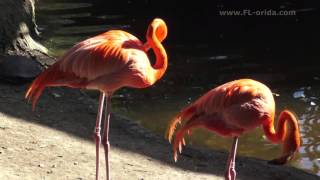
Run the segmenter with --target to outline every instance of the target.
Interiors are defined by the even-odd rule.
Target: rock
[[[34,78],[40,73],[42,69],[39,63],[32,59],[24,56],[19,56],[16,55],[12,56],[0,56],[0,79],[6,82],[16,84],[22,84],[28,82]]]
[[[53,172],[53,170],[49,170],[48,169],[47,174],[52,174]]]

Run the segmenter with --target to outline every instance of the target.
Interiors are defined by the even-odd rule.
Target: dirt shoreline
[[[23,179],[28,180],[44,180],[94,179],[95,173],[95,147],[93,137],[93,130],[96,112],[97,100],[85,96],[78,90],[63,88],[53,88],[46,90],[39,102],[35,113],[31,111],[31,105],[24,100],[24,93],[27,85],[19,86],[0,84],[0,138],[0,179],[9,180]],[[189,146],[185,147],[177,163],[173,163],[171,145],[163,138],[148,131],[135,122],[116,114],[112,114],[110,125],[111,159],[111,180],[138,180],[199,179],[204,180],[223,179],[227,153],[197,148]],[[236,179],[253,180],[259,179],[266,180],[315,180],[320,178],[317,176],[292,167],[269,165],[266,161],[238,156],[236,166],[238,174]],[[101,148],[101,179],[104,178],[103,148]]]

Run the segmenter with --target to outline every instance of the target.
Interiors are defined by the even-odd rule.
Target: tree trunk
[[[39,51],[43,53],[47,53],[47,49],[33,39],[38,37],[37,27],[35,21],[35,0],[0,0],[0,54],[19,55],[25,55],[30,54],[31,51]]]
[[[3,81],[13,83],[24,83],[28,82],[38,75],[44,67],[51,63],[53,59],[48,56],[46,48],[34,40],[34,38],[39,38],[39,35],[35,21],[35,0],[0,0],[0,81]]]

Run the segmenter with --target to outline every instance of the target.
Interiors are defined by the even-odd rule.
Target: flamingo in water
[[[155,18],[148,27],[146,35],[146,43],[143,43],[134,36],[126,32],[119,30],[111,30],[78,43],[69,50],[54,64],[38,76],[33,82],[27,91],[25,97],[32,101],[32,106],[34,111],[36,103],[45,87],[54,86],[65,86],[73,88],[80,88],[96,90],[100,91],[99,106],[95,128],[96,148],[96,179],[98,179],[99,171],[99,149],[101,141],[101,122],[105,100],[107,99],[106,105],[104,127],[102,141],[105,150],[106,172],[106,179],[109,180],[110,176],[109,169],[109,149],[110,147],[108,138],[109,130],[110,106],[111,96],[113,92],[122,87],[145,88],[152,85],[164,75],[168,65],[166,52],[161,42],[167,37],[167,27],[163,19]],[[151,48],[153,49],[156,59],[155,63],[152,67],[147,55],[147,51]]]
[[[235,161],[238,139],[240,135],[261,125],[267,138],[274,143],[283,143],[282,156],[271,161],[273,164],[284,164],[294,156],[295,152],[299,149],[301,141],[297,119],[293,113],[288,110],[282,111],[278,119],[277,128],[274,127],[275,105],[274,99],[271,90],[265,85],[257,81],[249,79],[240,79],[223,84],[209,91],[193,103],[185,108],[173,119],[169,125],[167,133],[167,139],[171,142],[178,124],[183,124],[176,133],[173,144],[174,160],[177,161],[177,148],[181,154],[182,147],[185,143],[184,136],[186,133],[190,135],[193,128],[205,128],[218,134],[224,136],[233,137],[233,142],[230,154],[229,154],[225,176],[225,180],[235,180],[236,176]]]

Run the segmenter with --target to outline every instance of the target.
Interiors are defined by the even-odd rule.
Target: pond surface
[[[152,87],[145,89],[121,89],[113,96],[112,111],[123,114],[137,121],[145,127],[158,134],[164,135],[169,121],[184,107],[212,88],[231,80],[239,78],[252,78],[262,81],[273,90],[278,114],[285,107],[295,112],[298,116],[303,144],[295,158],[289,165],[311,172],[320,176],[320,113],[319,109],[320,99],[320,76],[317,71],[316,67],[302,63],[281,64],[283,57],[273,53],[259,55],[259,52],[248,52],[249,47],[245,45],[241,46],[233,44],[222,48],[216,45],[194,42],[167,40],[164,45],[168,51],[169,59],[169,69],[165,76]],[[41,42],[49,49],[52,56],[59,57],[69,48],[77,42],[110,29],[121,29],[129,31],[138,36],[144,41],[144,33],[149,22],[144,22],[136,28],[135,22],[141,22],[142,20],[115,12],[108,13],[101,8],[96,9],[99,4],[92,4],[79,0],[66,1],[42,0],[39,5],[37,20],[42,36]],[[261,129],[257,129],[244,135],[240,138],[238,154],[267,160],[277,157],[281,152],[280,146],[272,144],[266,141]],[[224,138],[203,130],[196,130],[191,138],[187,139],[187,145],[201,146],[207,148],[229,151],[232,142],[232,138]],[[169,26],[169,39],[171,30]],[[273,61],[269,62],[272,57]]]

